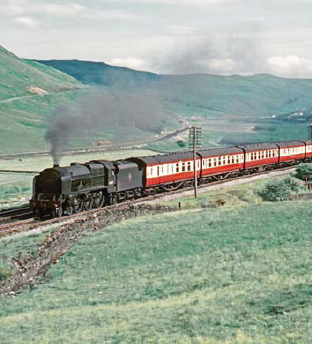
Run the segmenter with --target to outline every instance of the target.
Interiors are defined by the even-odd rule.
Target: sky
[[[73,59],[101,61],[111,64],[166,74],[210,73],[222,75],[268,73],[286,77],[312,78],[312,0],[79,0],[0,0],[0,44],[20,57],[39,59]]]

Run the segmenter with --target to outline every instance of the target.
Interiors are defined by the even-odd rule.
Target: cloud
[[[106,2],[122,4],[123,3],[131,3],[150,4],[157,4],[178,5],[183,5],[183,6],[187,5],[191,6],[202,5],[216,5],[220,4],[237,2],[240,0],[147,0],[100,0],[103,2],[108,3]]]
[[[129,57],[125,58],[113,58],[109,63],[115,66],[119,66],[126,67],[134,69],[144,69],[146,66],[146,62],[142,59],[137,58],[133,57]]]
[[[2,0],[1,7],[1,14],[12,15],[18,15],[23,14],[23,13],[29,2],[30,1],[24,0]]]
[[[295,55],[288,55],[284,56],[275,56],[269,57],[267,61],[268,63],[268,72],[278,75],[290,77],[294,77],[303,78],[312,77],[312,59],[305,58]]]
[[[94,9],[81,5],[74,3],[65,4],[47,3],[42,3],[44,4],[39,4],[31,11],[39,13],[44,13],[49,15],[53,15],[61,17],[69,17],[78,19],[99,20],[107,20],[122,19],[137,20],[141,17],[137,15],[124,10],[114,9],[110,10],[106,10]]]
[[[14,19],[14,21],[15,23],[24,27],[34,29],[38,28],[39,25],[38,25],[37,21],[30,17],[18,17]]]
[[[41,16],[43,15],[68,18],[90,20],[139,20],[142,18],[137,14],[121,9],[109,9],[105,10],[82,5],[73,2],[65,3],[44,2],[39,0],[4,0],[4,2],[1,6],[1,14],[4,15],[23,17]]]
[[[199,30],[198,28],[194,27],[185,26],[181,25],[170,25],[168,28],[168,30],[170,34],[181,35],[192,35],[196,34]]]

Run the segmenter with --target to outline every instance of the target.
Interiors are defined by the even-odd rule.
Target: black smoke
[[[101,88],[94,88],[84,92],[74,103],[62,105],[56,108],[52,116],[45,135],[46,140],[50,142],[54,164],[59,164],[62,150],[68,148],[71,140],[87,137],[92,132],[114,126],[133,127],[147,131],[155,132],[158,125],[164,118],[164,113],[161,102],[156,91],[149,89],[121,89],[114,87],[110,89]]]

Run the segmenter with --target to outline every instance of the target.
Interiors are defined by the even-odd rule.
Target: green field
[[[199,202],[196,208],[161,215],[138,218],[108,227],[80,241],[51,268],[42,284],[38,284],[32,293],[27,288],[13,299],[8,297],[1,300],[0,321],[0,343],[198,343],[221,344],[310,344],[312,340],[311,320],[312,312],[312,276],[311,271],[312,257],[311,246],[312,242],[310,201],[292,201],[273,203],[261,203],[256,192],[263,186],[258,182],[217,191],[209,201],[224,197],[241,199],[245,193],[246,199],[234,207],[229,201],[222,207],[205,207]],[[31,235],[28,241],[23,237],[1,240],[1,265],[4,270],[9,268],[7,260],[11,255],[34,250],[36,240],[41,240],[43,234]]]

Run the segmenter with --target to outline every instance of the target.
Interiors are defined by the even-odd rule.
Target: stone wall
[[[0,296],[9,295],[13,296],[25,286],[29,284],[30,290],[35,286],[36,281],[43,277],[51,265],[57,263],[62,255],[66,253],[75,243],[85,236],[92,234],[92,232],[99,230],[111,224],[117,223],[127,219],[145,215],[152,215],[176,210],[176,208],[158,205],[145,205],[131,206],[118,206],[114,209],[102,209],[80,217],[73,223],[63,225],[46,236],[43,242],[37,245],[37,253],[28,255],[26,259],[22,261],[12,258],[16,268],[13,274],[7,279],[0,284]]]

